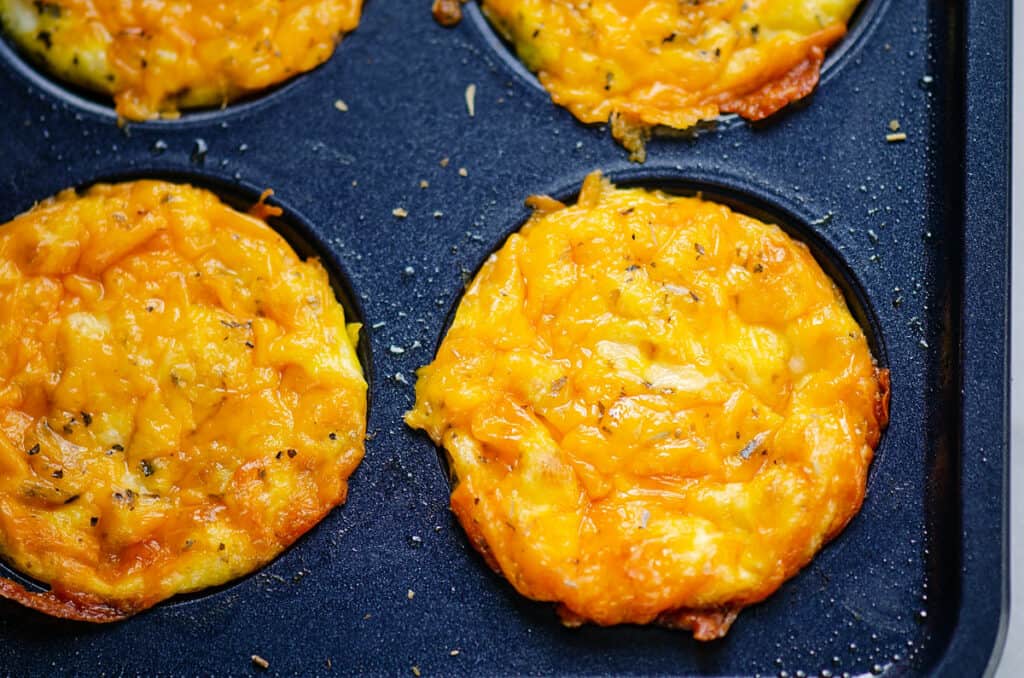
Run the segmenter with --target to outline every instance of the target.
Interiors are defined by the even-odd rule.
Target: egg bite
[[[864,333],[848,310],[842,294],[805,247],[778,228],[699,197],[680,197],[638,188],[618,189],[595,173],[586,178],[576,205],[565,205],[545,196],[530,198],[535,214],[484,265],[468,288],[433,362],[418,371],[415,405],[405,419],[447,451],[454,480],[450,505],[475,547],[523,596],[555,603],[565,625],[658,624],[690,630],[700,641],[723,637],[741,609],[764,599],[807,563],[860,510],[873,451],[888,420],[888,372],[876,366]]]
[[[522,62],[536,74],[555,102],[585,123],[610,123],[612,134],[640,163],[646,158],[644,145],[654,125],[683,130],[726,112],[734,112],[750,120],[761,120],[815,89],[826,50],[846,33],[846,25],[860,0],[480,0],[484,14],[515,49]]]
[[[42,593],[0,578],[0,595],[54,616],[99,623],[125,618],[172,596],[226,583],[267,563],[346,499],[347,481],[363,457],[367,386],[355,350],[359,325],[349,323],[318,260],[302,260],[262,218],[278,211],[261,203],[253,216],[235,211],[206,190],[160,181],[136,181],[61,192],[0,227],[0,556],[20,572],[50,587]]]
[[[342,35],[357,28],[362,0],[125,0],[0,0],[0,19],[7,33],[20,48],[58,77],[90,90],[113,96],[119,116],[132,121],[176,116],[179,109],[217,106],[264,89],[312,69],[328,59]]]

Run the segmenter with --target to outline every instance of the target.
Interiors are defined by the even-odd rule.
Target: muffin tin
[[[20,674],[237,674],[261,671],[250,655],[265,657],[272,674],[500,675],[504,674],[913,675],[980,675],[998,656],[1006,610],[1009,1],[940,3],[923,0],[865,0],[846,40],[832,53],[813,99],[753,125],[728,116],[691,134],[653,139],[645,165],[633,165],[602,126],[585,127],[552,103],[471,6],[455,30],[434,24],[427,1],[369,0],[360,26],[325,65],[255,99],[166,121],[117,125],[110,105],[52,81],[1,44],[0,224],[60,189],[105,180],[153,176],[189,181],[244,206],[269,186],[286,213],[275,224],[302,252],[322,257],[350,314],[365,324],[360,352],[370,380],[371,401],[366,458],[352,478],[349,500],[268,567],[223,587],[171,600],[122,624],[93,626],[51,619],[6,602],[0,603],[0,670]],[[400,415],[413,403],[414,370],[430,360],[469,277],[529,215],[522,199],[535,192],[570,199],[593,168],[617,182],[703,193],[780,224],[806,243],[840,284],[893,380],[891,423],[877,451],[862,512],[807,568],[762,604],[744,610],[726,639],[701,645],[682,632],[636,627],[564,629],[549,604],[524,600],[477,555],[450,514],[445,470],[432,443],[403,426]],[[904,143],[885,142],[893,118],[909,136]],[[475,116],[468,113],[464,93],[475,84]]]

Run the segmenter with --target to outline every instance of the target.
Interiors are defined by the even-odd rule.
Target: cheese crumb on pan
[[[523,596],[556,603],[565,624],[655,623],[690,630],[702,641],[724,635],[740,610],[767,597],[845,527],[861,506],[871,457],[888,418],[888,371],[876,368],[865,337],[835,286],[805,247],[777,228],[708,201],[637,189],[617,189],[596,173],[586,179],[577,203],[568,207],[548,197],[530,198],[536,213],[485,264],[468,289],[433,362],[418,372],[416,403],[405,419],[447,450],[454,477],[451,506],[476,548]]]
[[[342,35],[357,28],[362,0],[144,0],[0,0],[0,20],[9,36],[28,54],[45,65],[54,75],[85,88],[114,96],[118,115],[133,120],[176,115],[178,109],[220,105],[271,86],[312,69],[328,59]]]
[[[320,263],[302,260],[262,219],[235,211],[205,190],[155,180],[111,185],[97,185],[80,195],[68,189],[0,227],[0,555],[19,571],[51,586],[48,593],[33,593],[6,579],[0,580],[0,594],[52,615],[90,621],[114,621],[175,595],[224,583],[267,563],[346,498],[347,480],[363,456],[367,387],[354,349],[359,325],[348,324]],[[253,213],[271,214],[278,210],[261,202]]]
[[[809,94],[816,86],[825,51],[845,34],[846,25],[859,0],[706,0],[699,2],[664,0],[481,0],[485,15],[514,46],[519,57],[537,75],[556,103],[566,107],[580,120],[589,123],[611,122],[613,136],[631,151],[634,160],[642,161],[649,128],[659,125],[683,130],[725,112],[735,112],[750,120],[763,119],[788,104]]]
[[[469,117],[475,117],[475,108],[476,84],[469,84],[465,90],[465,101],[467,110]]]

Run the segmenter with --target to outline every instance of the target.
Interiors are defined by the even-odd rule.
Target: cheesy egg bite
[[[177,109],[221,105],[308,71],[327,60],[341,36],[358,26],[362,0],[0,0],[0,18],[9,36],[27,53],[44,64],[57,76],[85,88],[113,96],[119,116],[134,120],[176,116]]]
[[[611,122],[612,135],[631,151],[634,160],[643,161],[650,127],[660,125],[683,130],[727,111],[756,121],[809,94],[816,85],[826,49],[842,37],[858,0],[481,0],[483,12],[514,47],[520,58],[538,77],[555,101],[585,123]]]
[[[320,263],[302,260],[261,218],[237,212],[206,190],[158,181],[139,181],[63,192],[0,227],[0,555],[17,570],[51,587],[41,594],[0,578],[0,595],[55,616],[99,622],[121,619],[174,595],[224,583],[267,563],[346,498],[347,479],[363,457],[367,387],[354,349],[359,325],[348,324]],[[263,216],[276,210],[261,204],[256,211]]]
[[[468,289],[433,362],[419,371],[415,406],[405,419],[448,451],[454,483],[450,505],[477,549],[523,596],[556,603],[565,624],[655,623],[689,630],[701,641],[724,636],[740,609],[764,599],[801,568],[859,511],[874,450],[888,418],[888,372],[876,367],[863,332],[849,312],[840,291],[804,246],[777,228],[712,202],[640,189],[617,189],[596,173],[586,179],[577,203],[569,207],[547,197],[531,197],[535,215],[486,262]]]

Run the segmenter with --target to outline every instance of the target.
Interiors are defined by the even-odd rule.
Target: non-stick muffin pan
[[[365,324],[360,352],[370,383],[370,417],[365,459],[352,478],[348,501],[270,565],[230,585],[166,602],[123,623],[95,626],[53,619],[6,602],[0,603],[0,672],[14,675],[87,674],[271,674],[502,675],[510,674],[897,675],[979,675],[997,661],[1007,611],[1006,492],[1008,437],[1008,72],[1010,3],[997,1],[864,0],[847,36],[828,58],[820,86],[810,99],[755,125],[728,116],[689,135],[655,136],[644,165],[633,165],[602,126],[584,126],[556,106],[469,4],[462,24],[450,30],[433,23],[428,2],[370,0],[360,24],[325,65],[253,99],[167,121],[118,125],[110,104],[50,80],[5,45],[0,48],[0,223],[64,188],[115,179],[161,176],[210,188],[236,204],[253,203],[268,186],[285,213],[274,223],[299,250],[323,259],[350,314]],[[430,360],[467,282],[485,259],[529,216],[522,199],[537,192],[571,200],[586,175],[597,168],[617,183],[698,192],[780,225],[807,244],[840,286],[892,382],[891,420],[872,465],[864,507],[842,534],[767,601],[745,610],[725,639],[699,644],[688,633],[651,627],[563,628],[550,604],[527,601],[488,568],[449,513],[445,465],[429,439],[404,427],[401,416],[413,403],[414,370]],[[891,120],[898,120],[906,141],[886,141]],[[476,86],[473,115],[465,104],[468,86]],[[252,663],[254,653],[268,661],[266,670]]]

